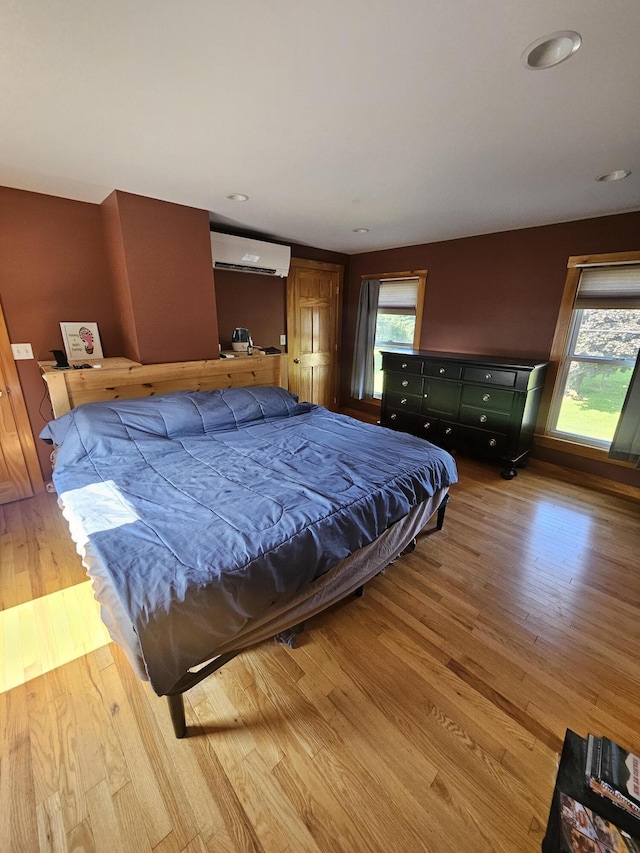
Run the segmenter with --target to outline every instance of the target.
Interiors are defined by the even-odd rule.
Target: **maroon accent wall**
[[[105,239],[110,268],[112,285],[122,334],[123,346],[120,355],[136,361],[141,361],[134,313],[129,284],[129,279],[118,204],[118,194],[114,191],[102,202],[101,207]]]
[[[286,334],[286,279],[275,276],[261,275],[221,270],[215,270],[217,313],[221,349],[231,349],[231,337],[233,329],[239,326],[249,328],[255,345],[280,347],[279,341],[280,335]]]
[[[216,269],[215,274],[217,310],[221,349],[231,349],[232,330],[238,326],[248,328],[256,345],[280,347],[279,339],[281,334],[287,334],[286,311],[286,280],[279,277],[227,271]],[[292,257],[316,261],[341,264],[347,267],[349,258],[343,254],[310,247],[292,244]]]
[[[420,347],[424,349],[547,359],[550,351],[566,276],[568,257],[576,255],[640,250],[640,212],[624,214],[362,254],[351,257],[344,304],[341,397],[342,406],[367,411],[372,407],[350,398],[350,376],[361,275],[420,269],[428,269]],[[626,470],[609,466],[612,477],[629,482]],[[637,472],[628,472],[636,485],[640,485]]]
[[[31,343],[35,359],[16,362],[43,473],[48,479],[50,470],[49,456],[50,448],[38,439],[38,433],[52,416],[36,361],[53,359],[49,349],[64,349],[59,325],[61,321],[97,321],[105,355],[119,355],[122,350],[122,337],[107,262],[100,208],[95,205],[19,190],[0,187],[0,297],[11,341],[15,343]]]
[[[122,244],[120,251],[112,229],[109,246],[118,278],[117,288],[122,313],[131,312],[125,322],[128,347],[132,346],[132,323],[135,328],[138,360],[144,363],[198,360],[218,357],[218,336],[213,271],[210,245],[208,212],[118,191],[106,207],[106,216],[113,229],[116,205]],[[123,295],[128,286],[129,305],[124,304]]]
[[[640,212],[401,248],[352,256],[345,300],[344,326],[346,334],[345,363],[351,359],[361,275],[416,269],[428,269],[421,341],[421,348],[437,350],[547,359],[550,351],[566,276],[568,257],[574,255],[636,250],[640,243]],[[344,375],[343,388],[348,390],[348,375]]]
[[[208,212],[116,191],[100,206],[0,186],[0,297],[11,341],[32,343],[35,360],[16,362],[45,479],[50,476],[49,448],[36,438],[51,414],[36,361],[50,358],[50,349],[63,347],[59,321],[97,321],[104,352],[106,357],[126,354],[147,363],[217,357],[219,342],[226,346],[235,325],[247,325],[258,344],[278,346],[279,335],[285,332],[286,309],[283,280],[235,273],[217,272],[218,308],[211,266]],[[424,348],[539,358],[548,357],[570,255],[637,250],[640,237],[640,212],[364,254],[350,257],[310,247],[292,246],[293,256],[346,264],[343,327],[341,394],[343,406],[367,409],[349,397],[349,380],[360,276],[364,274],[425,268],[429,270],[421,344]],[[536,455],[563,464],[557,455],[539,450]],[[618,468],[631,480],[639,473]]]
[[[313,261],[317,261],[342,265],[345,267],[345,279],[347,269],[349,264],[350,256],[337,252],[291,243],[291,254],[292,258],[298,258]]]
[[[99,206],[0,186],[0,298],[12,343],[27,342],[33,345],[34,360],[16,362],[45,480],[50,477],[49,448],[37,436],[52,414],[36,361],[51,359],[50,349],[63,348],[59,321],[97,321],[105,357],[124,355],[144,363],[217,358],[219,339],[215,290],[210,248],[208,212],[116,191]],[[222,334],[226,341],[235,325],[248,325],[259,344],[276,346],[286,326],[285,281],[268,279],[266,286],[261,277],[222,273]],[[314,248],[293,246],[298,257],[344,263],[347,256]]]

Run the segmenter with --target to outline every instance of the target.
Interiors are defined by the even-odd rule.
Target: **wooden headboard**
[[[55,362],[40,362],[43,378],[48,387],[54,417],[59,417],[74,407],[84,403],[151,396],[181,390],[206,390],[257,385],[278,385],[287,388],[286,355],[273,354],[211,360],[143,365],[124,358],[103,359],[99,363],[102,368],[58,370],[54,369]]]

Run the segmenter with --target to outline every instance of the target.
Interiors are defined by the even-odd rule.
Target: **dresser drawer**
[[[459,423],[445,420],[439,420],[436,426],[434,435],[432,439],[440,446],[449,450],[465,449],[465,441],[464,436],[467,428]]]
[[[488,386],[464,385],[462,393],[462,404],[505,413],[510,413],[512,410],[516,392],[495,388]]]
[[[383,370],[402,373],[422,374],[423,362],[419,359],[411,357],[407,357],[400,355],[383,353]]]
[[[439,377],[445,379],[460,379],[462,375],[462,366],[457,364],[432,362],[424,362],[424,374],[433,377]]]
[[[463,378],[465,381],[478,382],[491,385],[496,385],[512,387],[516,384],[517,371],[495,370],[491,368],[465,367],[463,373]]]
[[[415,434],[431,441],[437,441],[437,437],[439,425],[439,419],[427,416],[418,420],[416,419],[417,428],[415,430]]]
[[[462,427],[464,431],[465,450],[482,456],[489,457],[500,456],[507,451],[508,443],[508,436],[497,431],[478,429],[468,426]]]
[[[387,409],[383,419],[381,422],[383,426],[393,429],[415,434],[421,425],[420,417],[408,411],[401,410]]]
[[[387,392],[385,396],[386,402],[389,407],[394,409],[411,411],[420,415],[422,399],[420,396],[403,393],[393,392]]]
[[[381,421],[382,425],[389,428],[406,432],[436,442],[437,440],[436,436],[439,422],[437,418],[427,417],[422,417],[407,411],[388,409],[383,420]]]
[[[385,392],[390,393],[398,393],[404,395],[416,395],[421,397],[423,392],[423,380],[422,376],[414,374],[406,374],[389,372],[385,374]]]
[[[492,429],[498,429],[505,432],[508,431],[510,416],[508,413],[496,412],[489,409],[484,409],[462,405],[460,408],[460,421],[465,424],[481,428]]]

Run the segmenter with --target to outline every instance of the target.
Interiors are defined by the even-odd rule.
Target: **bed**
[[[285,631],[354,592],[403,552],[435,513],[441,528],[449,486],[457,480],[455,462],[448,453],[418,438],[360,422],[298,399],[280,386],[257,386],[206,391],[181,391],[145,398],[83,404],[49,423],[40,437],[56,446],[54,480],[61,507],[98,599],[106,626],[141,678],[148,679],[156,694],[167,697],[177,738],[186,733],[182,693],[246,648]]]

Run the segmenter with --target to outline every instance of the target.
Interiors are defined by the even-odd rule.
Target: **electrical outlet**
[[[34,358],[31,344],[27,343],[21,343],[19,344],[11,344],[14,360],[25,360]]]
[[[285,346],[286,344],[286,335],[280,335],[280,344],[281,346]]]

